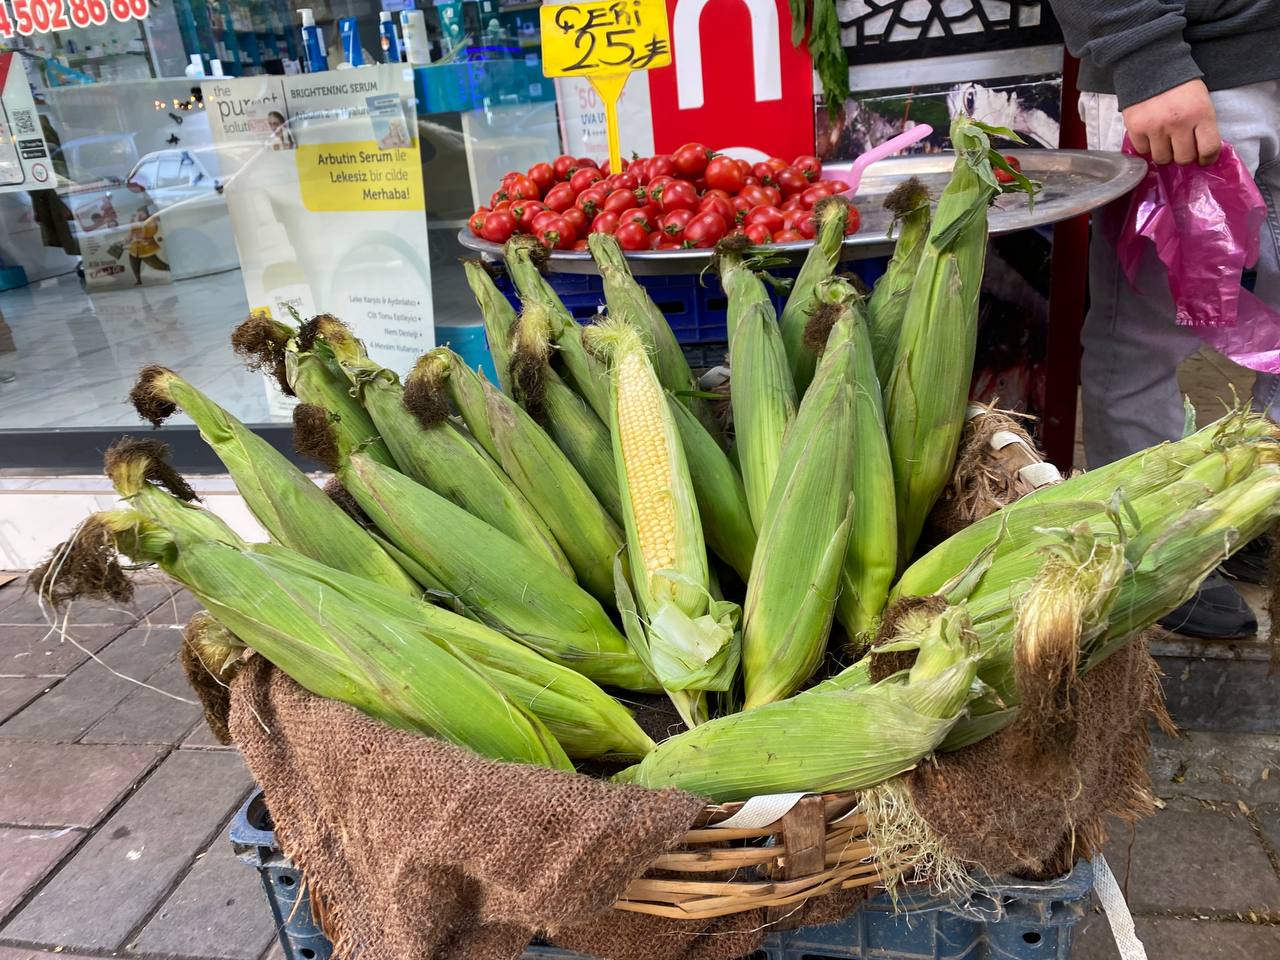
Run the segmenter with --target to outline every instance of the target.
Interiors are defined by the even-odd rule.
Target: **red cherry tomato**
[[[776,173],[775,180],[784,197],[801,193],[809,187],[809,181],[800,171],[792,167],[786,167]]]
[[[560,181],[566,181],[573,170],[579,166],[578,162],[573,157],[566,155],[560,155],[552,164],[554,174],[556,179]]]
[[[576,207],[572,207],[562,213],[563,218],[570,223],[574,230],[575,236],[580,237],[584,236],[588,231],[589,224],[591,220],[584,211]]]
[[[626,172],[634,176],[639,184],[645,183],[649,178],[648,170],[649,158],[640,158],[630,162],[626,167]]]
[[[649,180],[661,176],[674,177],[676,173],[676,168],[672,156],[668,154],[656,155],[648,161],[646,175]]]
[[[801,227],[804,222],[812,219],[812,213],[808,210],[798,207],[793,209],[785,211],[783,219],[783,229],[801,232]]]
[[[539,162],[529,168],[527,175],[539,188],[543,194],[556,182],[554,170],[551,164],[544,162]]]
[[[772,242],[772,235],[768,228],[762,222],[757,222],[745,225],[744,233],[753,244],[758,245],[763,245]]]
[[[694,179],[702,175],[707,168],[711,158],[709,150],[702,143],[692,142],[678,148],[671,157],[676,170],[680,175],[689,179]]]
[[[820,160],[816,156],[808,155],[796,157],[791,166],[798,170],[805,178],[811,182],[815,182],[820,178],[822,170],[822,165]]]
[[[598,169],[594,167],[582,167],[572,174],[568,182],[575,194],[579,194],[594,184],[604,179]]]
[[[666,214],[662,218],[660,223],[662,232],[672,239],[682,239],[684,228],[693,217],[695,212],[685,209],[679,209]]]
[[[531,228],[530,232],[536,235],[543,225],[562,215],[558,212],[550,209],[546,209],[536,214],[531,222]]]
[[[589,217],[594,217],[603,207],[607,194],[603,187],[598,185],[589,187],[578,194],[573,205]],[[572,184],[567,185],[572,189]]]
[[[739,166],[736,160],[727,156],[721,155],[713,158],[707,163],[705,175],[709,188],[720,189],[732,194],[741,190],[744,185],[745,175]]]
[[[488,207],[482,206],[473,213],[468,221],[468,226],[472,233],[477,236],[483,236],[483,228],[486,218],[491,211]]]
[[[708,189],[708,185],[705,177],[700,177],[691,181],[690,180],[699,196],[703,195]]]
[[[671,250],[682,249],[684,248],[684,244],[682,240],[665,240],[660,242],[657,249],[662,250]]]
[[[596,215],[591,224],[590,231],[594,233],[614,233],[619,225],[620,222],[618,214],[611,211],[604,211]]]
[[[772,205],[777,206],[781,204],[782,200],[782,193],[775,185],[768,185],[763,188],[768,202]]]
[[[608,179],[613,182],[613,188],[633,191],[638,188],[640,182],[636,176],[628,170],[627,172],[616,174]]]
[[[745,198],[740,195],[735,197],[731,198],[730,202],[734,210],[734,216],[735,222],[740,224],[744,222],[746,216],[752,208],[752,204]]]
[[[713,247],[727,232],[727,225],[724,219],[714,212],[705,212],[699,214],[689,221],[684,230],[684,240],[686,245],[703,248]]]
[[[659,205],[651,202],[638,208],[637,209],[644,221],[650,224],[649,230],[655,229],[663,214]]]
[[[693,186],[686,181],[675,180],[662,186],[660,201],[663,212],[669,212],[676,209],[697,209],[699,202],[699,198]]]
[[[698,208],[699,212],[716,212],[728,224],[736,223],[736,213],[732,204],[725,198],[713,195],[707,195],[702,198]]]
[[[768,205],[772,203],[769,193],[764,187],[757,185],[747,185],[739,192],[738,196],[747,201],[752,206]]]
[[[505,191],[501,187],[490,195],[488,206],[491,208],[495,207],[500,202],[507,199]]]
[[[577,158],[576,165],[580,168],[587,167],[599,169],[599,166],[594,159],[587,157]]]
[[[603,205],[603,209],[619,213],[625,210],[637,207],[639,204],[634,189],[619,188],[608,194]]]
[[[660,230],[651,233],[648,237],[648,249],[653,250],[660,249],[661,244],[667,241],[666,235]]]
[[[841,180],[821,181],[829,185],[829,190],[832,195],[841,194],[847,192],[849,188],[849,184]]]
[[[803,191],[801,195],[804,205],[808,207],[813,207],[820,201],[829,195],[825,189],[816,185],[810,187]]]
[[[589,252],[589,245],[585,239],[579,239],[574,242],[571,249],[576,252]]]
[[[994,172],[998,183],[1006,184],[1015,182],[1015,177],[1007,171],[997,167]],[[1021,172],[1021,168],[1020,161],[1014,155],[1004,155],[1004,160],[1016,171]]]
[[[535,217],[546,209],[545,204],[536,200],[521,200],[512,205],[511,212],[517,218],[519,232],[532,233],[532,224]]]
[[[752,175],[762,184],[773,184],[773,170],[766,162],[758,162],[752,166]]]
[[[541,224],[535,235],[548,249],[570,249],[577,238],[572,225],[564,216],[557,216]]]
[[[731,199],[732,194],[726,190],[714,188],[709,188],[701,194],[703,198],[710,197],[720,197],[726,200]]]
[[[777,157],[771,157],[764,162],[775,174],[788,166],[788,165],[785,161]]]
[[[786,243],[803,241],[805,237],[795,230],[784,230],[774,234],[773,239],[773,243]]]
[[[856,207],[850,205],[848,211],[848,215],[845,232],[846,235],[852,235],[858,232],[860,225],[860,213]]]
[[[761,185],[760,179],[750,174],[744,177],[744,186],[757,186]]]
[[[614,235],[623,250],[635,251],[649,249],[649,238],[648,233],[643,224],[635,222],[624,222],[614,231]]]
[[[511,200],[501,200],[492,207],[494,212],[509,210],[511,205]]]
[[[659,174],[650,179],[647,183],[646,188],[651,197],[656,189],[657,190],[669,183],[674,181],[676,177],[666,174]]]
[[[747,214],[744,220],[744,226],[750,226],[756,224],[762,224],[771,234],[784,228],[784,215],[778,208],[771,205],[760,205],[752,208]]]
[[[799,222],[796,228],[799,233],[806,239],[815,239],[817,230],[817,223],[815,215],[810,213]]]
[[[535,181],[523,174],[516,174],[505,182],[505,189],[508,196],[511,200],[524,199],[540,199],[541,191]]]
[[[573,205],[577,194],[568,183],[560,183],[550,189],[542,200],[548,209],[558,212],[562,212]]]
[[[780,208],[784,212],[792,210],[804,208],[803,194],[794,194],[781,203]]]
[[[735,163],[739,168],[744,178],[750,176],[752,172],[752,164],[748,161],[744,159],[735,159]]]
[[[640,226],[646,234],[650,232],[658,218],[651,218],[647,212],[647,208],[634,208],[623,212],[619,216],[619,226],[630,223],[634,223]]]
[[[501,211],[492,213],[486,217],[483,229],[483,238],[494,243],[505,243],[515,231],[518,225],[515,217],[508,211]]]

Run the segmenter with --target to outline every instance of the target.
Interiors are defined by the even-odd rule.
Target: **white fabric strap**
[[[1095,891],[1111,928],[1121,960],[1147,960],[1147,954],[1143,945],[1137,936],[1134,922],[1119,885],[1104,857],[1099,853],[1092,862]]]
[[[740,828],[751,829],[764,827],[776,822],[784,816],[803,798],[809,794],[801,792],[754,796],[744,803],[737,813],[723,821],[708,825],[714,828],[739,829]]]
[[[966,420],[971,420],[989,412],[988,407],[979,403],[970,403],[966,409]]]
[[[1036,489],[1048,485],[1060,482],[1062,478],[1061,473],[1052,463],[1040,462],[1027,465],[1019,469],[1018,475]]]

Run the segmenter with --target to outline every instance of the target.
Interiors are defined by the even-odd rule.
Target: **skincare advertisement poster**
[[[249,306],[289,322],[294,311],[303,319],[322,311],[349,322],[376,361],[403,375],[421,353],[435,346],[424,195],[411,69],[398,63],[303,75],[207,80],[201,85],[218,155],[222,190],[230,211]]]
[[[16,53],[0,51],[0,192],[19,190],[36,190],[53,186],[53,173],[26,73]]]

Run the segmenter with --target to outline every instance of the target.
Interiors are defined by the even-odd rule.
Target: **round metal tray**
[[[1098,208],[1134,189],[1146,171],[1145,160],[1115,152],[1031,149],[1016,152],[1024,173],[1044,186],[1031,207],[1023,193],[1002,194],[990,209],[989,223],[991,234],[1002,234],[1058,222]],[[892,217],[883,207],[883,198],[904,180],[914,175],[926,183],[935,198],[945,185],[953,168],[954,156],[951,152],[884,159],[867,168],[854,201],[861,216],[860,232],[846,239],[843,259],[862,259],[891,253],[894,242],[887,237]],[[708,248],[665,251],[642,251],[625,253],[631,268],[637,274],[694,273],[704,269],[712,253]],[[588,252],[551,252],[546,269],[567,273],[596,273],[595,264]],[[475,237],[465,226],[457,237],[463,247],[500,259],[502,246]],[[770,253],[798,260],[808,252],[812,241],[767,246]]]

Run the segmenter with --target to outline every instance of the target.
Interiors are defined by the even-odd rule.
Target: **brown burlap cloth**
[[[447,743],[386,727],[348,706],[310,694],[258,656],[251,656],[231,686],[228,729],[265,794],[281,847],[304,873],[320,920],[340,957],[377,960],[515,960],[535,934],[563,947],[607,960],[729,960],[752,952],[770,928],[762,909],[707,921],[675,921],[615,910],[610,905],[656,856],[676,845],[704,804],[689,793],[609,784],[580,775],[489,761]],[[1098,847],[1108,815],[1134,819],[1152,809],[1146,770],[1147,714],[1162,711],[1154,664],[1140,639],[1079,680],[1077,691],[1080,722],[1070,746],[1054,757],[1029,748],[1015,725],[975,746],[928,760],[906,778],[918,813],[945,839],[949,852],[991,871],[1041,877],[1062,872]],[[815,898],[787,917],[784,926],[829,922],[851,912],[865,893],[855,890]],[[205,701],[215,719],[226,706]]]

